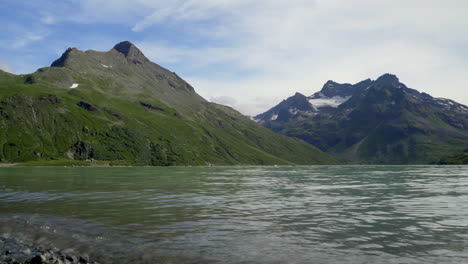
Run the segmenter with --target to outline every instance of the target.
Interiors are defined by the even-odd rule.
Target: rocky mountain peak
[[[324,84],[323,88],[327,88],[328,86],[328,88],[333,87],[336,85],[337,85],[339,84],[331,80],[329,80]]]
[[[128,41],[124,41],[117,44],[113,47],[113,49],[122,54],[128,59],[135,63],[140,63],[144,62],[149,61],[145,56],[135,45]]]
[[[305,100],[306,96],[298,92],[297,91],[293,97],[298,98],[302,98],[300,99],[304,98]]]
[[[386,73],[378,78],[375,82],[379,84],[387,86],[387,85],[392,86],[397,86],[400,84],[399,80],[397,76],[392,74]]]
[[[79,50],[75,48],[68,48],[61,56],[60,58],[54,61],[51,65],[51,67],[63,67],[68,66],[81,67],[88,62],[93,61],[100,57],[105,56],[101,53],[90,50],[84,52]],[[134,64],[144,64],[150,62],[145,56],[135,45],[128,41],[124,41],[115,45],[109,52],[105,53],[108,59],[112,60],[112,56],[123,56],[129,63]]]
[[[70,54],[75,52],[79,51],[79,50],[73,47],[69,47],[61,56],[61,57],[54,61],[51,65],[51,67],[64,67],[67,60],[70,56]]]
[[[329,80],[324,85],[320,92],[313,95],[312,94],[312,98],[326,97],[343,96],[347,96],[351,95],[354,91],[353,85],[346,83],[342,84]]]
[[[369,78],[367,79],[366,79],[355,84],[354,85],[358,90],[360,89],[364,89],[370,86],[371,84],[372,86],[373,81]]]
[[[124,41],[115,45],[113,48],[126,56],[129,56],[134,55],[140,53],[141,55],[141,52],[135,45],[128,41]]]

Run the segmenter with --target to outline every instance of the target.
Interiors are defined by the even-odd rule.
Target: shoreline
[[[73,250],[67,249],[63,250],[56,248],[48,248],[36,247],[28,245],[14,238],[0,236],[0,264],[72,264],[99,264],[96,262],[89,260],[89,256],[85,254],[81,255],[77,255]]]
[[[101,164],[77,165],[69,164],[65,165],[61,164],[33,164],[35,165],[24,163],[0,163],[0,168],[44,168],[58,167],[67,168],[206,168],[210,167],[214,168],[231,167],[299,167],[305,167],[310,166],[325,167],[329,166],[348,167],[360,166],[387,167],[412,166],[426,166],[439,167],[462,166],[468,166],[468,164],[413,164],[409,165],[405,164],[394,165],[378,164],[330,164],[294,165],[255,165],[249,164],[227,165],[187,165],[165,166],[139,165],[113,165],[107,164],[103,165]]]
[[[11,167],[16,166],[19,164],[17,163],[0,163],[0,168],[5,167]]]

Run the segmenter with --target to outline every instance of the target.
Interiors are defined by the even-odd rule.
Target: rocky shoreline
[[[6,237],[0,237],[0,264],[72,264],[99,264],[96,262],[90,261],[88,255],[78,255],[72,250],[61,250],[57,248],[50,248],[46,249],[41,247],[34,247],[21,242],[14,238]]]

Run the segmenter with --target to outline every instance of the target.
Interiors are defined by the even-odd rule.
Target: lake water
[[[0,235],[16,237],[33,244],[49,247],[70,248],[78,252],[87,252],[93,259],[106,263],[468,263],[468,166],[299,166],[295,167],[210,167],[132,168],[0,168]]]

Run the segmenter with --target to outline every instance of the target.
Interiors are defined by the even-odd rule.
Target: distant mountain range
[[[394,75],[386,74],[375,80],[368,79],[356,84],[341,84],[331,81],[326,82],[322,89],[310,96],[305,96],[299,93],[283,101],[269,110],[254,117],[257,122],[274,131],[289,136],[304,140],[331,154],[337,158],[353,163],[374,164],[418,164],[439,163],[440,159],[468,148],[468,107],[452,100],[441,98],[435,98],[429,95],[407,87]]]
[[[36,161],[40,164],[55,161],[93,160],[126,165],[186,165],[273,164],[337,164],[335,159],[303,141],[277,134],[250,120],[231,108],[209,102],[197,94],[193,87],[174,73],[148,60],[136,46],[126,41],[118,44],[107,52],[86,51],[70,48],[49,67],[42,68],[32,74],[15,75],[0,71],[0,162],[15,162]]]

